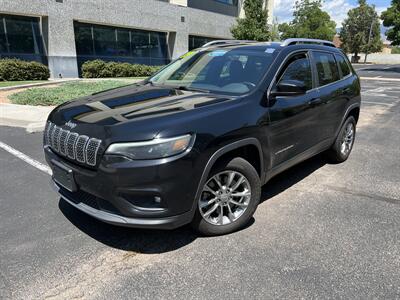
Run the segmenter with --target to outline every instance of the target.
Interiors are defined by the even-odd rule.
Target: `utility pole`
[[[370,47],[370,45],[372,34],[373,26],[374,22],[374,18],[371,23],[369,34],[367,47],[365,55],[364,64],[366,64],[368,52]]]

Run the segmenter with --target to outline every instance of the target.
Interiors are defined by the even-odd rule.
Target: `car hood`
[[[124,132],[125,136],[128,130],[135,128],[135,139],[150,139],[164,128],[156,128],[161,124],[168,124],[167,120],[172,118],[175,120],[185,114],[192,113],[198,109],[205,109],[209,106],[233,99],[235,97],[194,91],[189,91],[163,86],[152,86],[148,84],[137,84],[102,92],[80,99],[66,103],[56,108],[50,116],[50,121],[67,129],[71,128],[75,131],[92,136],[96,136],[102,138],[119,135]],[[165,122],[157,123],[157,119],[163,119]],[[132,140],[132,134],[128,134]]]

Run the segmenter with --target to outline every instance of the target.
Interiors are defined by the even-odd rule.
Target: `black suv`
[[[185,54],[145,81],[124,87],[106,91],[60,105],[50,114],[44,134],[44,146],[46,159],[53,171],[54,184],[63,199],[78,209],[102,221],[117,225],[146,228],[172,229],[189,223],[203,235],[225,234],[243,227],[253,215],[260,200],[261,186],[278,173],[325,150],[333,162],[344,162],[352,151],[360,108],[360,82],[346,56],[330,42],[317,40],[291,39],[280,43],[263,43],[232,41],[219,41]]]

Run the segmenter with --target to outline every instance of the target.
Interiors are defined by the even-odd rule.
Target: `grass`
[[[0,88],[5,87],[10,87],[15,86],[29,84],[40,83],[47,82],[44,80],[38,80],[34,81],[0,81]]]
[[[36,105],[41,105],[45,106],[54,105],[58,105],[73,99],[90,95],[93,93],[126,85],[132,82],[127,80],[103,80],[101,81],[97,81],[89,82],[85,81],[81,82],[73,82],[60,84],[60,86],[47,88],[30,88],[24,91],[10,95],[9,98],[13,104]]]

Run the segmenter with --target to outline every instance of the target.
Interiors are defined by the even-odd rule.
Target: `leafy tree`
[[[231,33],[235,39],[244,40],[269,41],[270,37],[270,33],[267,25],[268,11],[266,7],[264,8],[264,0],[245,0],[244,5],[245,17],[241,19],[237,19],[237,24],[231,28]]]
[[[342,28],[340,34],[340,38],[342,42],[341,48],[348,53],[354,53],[354,61],[358,62],[358,54],[362,52],[369,53],[377,52],[381,51],[383,45],[380,36],[380,27],[379,18],[374,6],[367,5],[366,0],[358,0],[359,6],[353,9],[349,10],[348,15],[342,24]]]
[[[383,25],[387,27],[392,27],[386,32],[387,36],[387,39],[391,41],[392,41],[392,45],[400,45],[400,0],[392,0],[391,5],[387,10],[382,13],[381,17],[383,21]]]
[[[279,25],[279,29],[282,39],[293,38],[308,38],[328,40],[332,41],[336,31],[336,23],[332,21],[328,13],[322,10],[322,0],[300,0],[295,2],[295,9],[293,14],[294,18],[290,23],[283,23]]]
[[[273,22],[271,28],[271,41],[278,41],[280,40],[279,29],[279,25],[277,17],[274,17]]]

